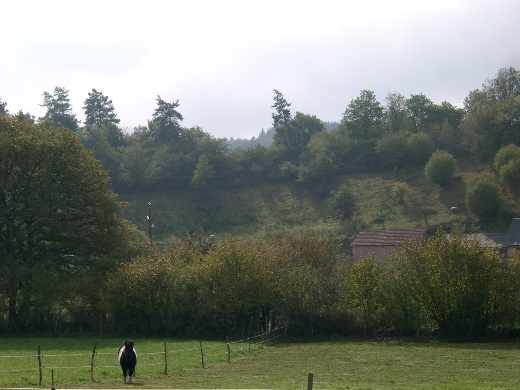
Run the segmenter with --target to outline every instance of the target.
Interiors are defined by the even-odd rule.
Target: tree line
[[[274,145],[230,153],[224,143],[198,128],[184,128],[178,102],[157,98],[157,106],[148,125],[128,135],[122,132],[111,100],[95,89],[85,101],[85,124],[81,128],[71,109],[67,91],[61,87],[43,95],[47,113],[39,120],[26,113],[9,114],[6,104],[0,101],[0,328],[11,331],[61,331],[70,330],[111,331],[123,330],[151,333],[188,333],[193,330],[210,335],[247,332],[276,325],[287,327],[294,334],[397,332],[437,331],[453,336],[470,327],[475,336],[514,327],[518,310],[515,262],[502,263],[495,252],[454,239],[437,238],[408,247],[395,260],[381,265],[371,260],[350,264],[336,238],[308,232],[247,240],[224,240],[219,243],[180,241],[165,253],[152,253],[141,231],[120,216],[120,204],[113,190],[132,191],[186,187],[205,195],[211,189],[281,180],[294,182],[327,196],[339,218],[350,219],[355,207],[349,187],[329,188],[338,174],[410,167],[425,169],[426,176],[443,187],[449,183],[457,159],[479,160],[493,167],[493,178],[482,177],[466,192],[466,205],[483,220],[510,212],[508,202],[518,190],[520,166],[519,129],[520,73],[512,68],[500,70],[497,76],[469,95],[462,110],[447,103],[436,104],[423,95],[391,95],[384,107],[371,91],[364,91],[349,103],[339,127],[326,132],[324,123],[314,116],[293,112],[283,94],[275,90],[273,106]],[[410,209],[421,209],[421,202],[407,198],[402,187],[388,197],[407,203]]]
[[[439,233],[428,239],[407,244],[391,258],[381,262],[368,258],[355,262],[350,261],[340,247],[337,237],[304,229],[281,235],[246,239],[228,239],[216,241],[178,240],[167,251],[143,254],[98,270],[51,272],[42,266],[39,273],[19,293],[17,327],[12,331],[63,334],[86,333],[164,336],[211,337],[242,336],[282,328],[288,336],[309,337],[338,335],[371,337],[392,336],[410,336],[472,338],[516,335],[520,309],[520,262],[517,256],[505,263],[496,251],[453,235],[449,238]],[[4,315],[0,319],[0,330],[6,330],[9,324]],[[1,313],[7,309],[0,305]]]
[[[52,127],[67,128],[78,134],[82,143],[90,149],[109,173],[113,188],[120,192],[158,190],[176,188],[187,188],[195,191],[254,184],[267,181],[293,181],[309,188],[319,188],[325,193],[330,192],[331,178],[344,173],[381,171],[423,166],[435,150],[443,150],[458,159],[485,163],[492,161],[497,151],[505,145],[520,143],[520,72],[513,68],[504,68],[479,88],[469,93],[461,109],[448,102],[435,103],[424,94],[413,94],[407,97],[398,93],[390,93],[382,104],[373,91],[363,90],[348,103],[338,126],[331,130],[326,130],[326,124],[315,116],[291,111],[291,105],[280,91],[274,89],[273,108],[274,141],[269,147],[259,145],[249,150],[230,150],[225,139],[217,139],[199,127],[187,128],[182,126],[183,117],[179,110],[179,100],[167,101],[158,96],[152,117],[145,126],[138,127],[130,134],[123,133],[112,101],[100,91],[92,89],[83,105],[85,117],[84,127],[80,125],[71,107],[68,90],[59,86],[43,95],[43,105],[46,109],[45,115],[36,121]],[[28,114],[18,113],[30,119],[36,120]],[[0,110],[6,112],[6,105],[2,103]]]
[[[390,258],[381,263],[370,257],[353,263],[342,249],[338,237],[322,232],[303,229],[276,236],[248,239],[229,239],[201,245],[192,241],[180,241],[165,253],[142,257],[121,267],[108,279],[107,294],[112,312],[113,328],[141,334],[201,334],[227,336],[234,334],[247,334],[281,327],[291,336],[350,335],[364,336],[434,336],[464,338],[514,335],[517,328],[520,305],[520,260],[517,256],[505,262],[496,251],[454,234],[447,236],[439,231],[429,238],[406,244]],[[136,289],[126,289],[122,287],[132,284]]]

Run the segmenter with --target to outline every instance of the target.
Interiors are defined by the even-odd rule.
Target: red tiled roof
[[[352,244],[354,246],[393,246],[400,245],[402,242],[407,241],[420,239],[424,237],[426,233],[426,229],[392,229],[390,230],[380,230],[369,232],[361,232],[357,235]]]

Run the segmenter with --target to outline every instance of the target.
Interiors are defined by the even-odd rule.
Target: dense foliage
[[[499,188],[491,176],[482,176],[471,183],[467,191],[465,200],[467,209],[484,221],[493,221],[498,215],[503,204]]]
[[[101,166],[81,144],[77,136],[68,130],[50,128],[45,124],[37,126],[25,118],[0,116],[0,309],[6,303],[8,325],[12,330],[42,327],[62,310],[68,300],[75,301],[75,309],[83,301],[86,305],[95,303],[97,292],[93,291],[91,296],[78,291],[79,286],[96,278],[98,274],[116,265],[118,260],[128,259],[136,253],[131,247],[139,235],[135,229],[119,217],[117,197],[110,191],[108,178]]]
[[[262,136],[273,141],[247,149],[230,149],[228,140],[215,138],[199,127],[185,128],[179,100],[156,99],[156,107],[147,124],[124,133],[111,98],[92,88],[84,102],[85,123],[82,127],[72,109],[67,88],[59,87],[43,94],[44,117],[36,119],[27,113],[8,113],[6,103],[0,100],[0,195],[1,207],[0,326],[25,330],[106,329],[169,334],[196,332],[210,334],[245,333],[284,325],[294,334],[399,332],[405,334],[436,330],[447,335],[464,335],[462,328],[477,336],[502,328],[512,328],[517,318],[516,262],[499,263],[496,254],[452,237],[449,241],[440,237],[407,248],[393,261],[381,264],[369,259],[352,265],[344,258],[344,241],[314,233],[283,234],[278,237],[224,240],[203,244],[180,240],[167,252],[134,258],[142,249],[142,235],[120,217],[117,201],[110,189],[123,193],[179,190],[188,191],[200,212],[200,220],[187,222],[196,230],[204,230],[219,211],[212,194],[267,183],[290,183],[313,194],[316,199],[326,200],[331,216],[349,235],[357,229],[353,220],[363,202],[351,187],[342,184],[344,174],[407,174],[419,176],[428,189],[424,175],[441,186],[441,198],[451,181],[456,188],[455,164],[484,167],[490,175],[469,184],[455,200],[481,222],[490,223],[519,208],[514,198],[520,189],[520,78],[518,70],[508,67],[467,96],[462,110],[447,102],[436,103],[423,94],[390,94],[382,105],[373,91],[363,90],[347,103],[340,123],[331,126],[313,115],[291,111],[291,105],[281,92],[274,89],[273,128]],[[415,189],[401,181],[386,187],[372,221],[383,225],[397,209],[427,220],[432,211]]]
[[[112,100],[97,89],[92,89],[84,103],[85,126],[80,128],[70,103],[68,89],[57,87],[50,93],[45,91],[43,104],[48,111],[39,121],[48,123],[52,127],[63,127],[79,132],[82,141],[103,164],[110,174],[113,188],[121,192],[138,192],[190,187],[195,191],[211,188],[226,188],[281,180],[300,183],[312,190],[326,194],[333,189],[328,183],[340,174],[408,169],[422,169],[435,149],[449,153],[459,160],[489,162],[502,146],[520,143],[516,136],[520,119],[519,72],[513,68],[500,69],[496,77],[483,84],[482,88],[470,92],[462,110],[447,102],[436,103],[422,93],[407,97],[397,93],[389,93],[383,105],[372,90],[364,90],[348,102],[340,124],[326,124],[315,116],[291,111],[291,104],[279,90],[274,90],[273,103],[273,129],[262,132],[254,147],[241,148],[229,147],[237,144],[238,140],[216,139],[199,127],[187,128],[182,125],[183,117],[179,100],[167,101],[158,95],[156,108],[146,126],[135,128],[131,134],[122,133]],[[513,163],[501,174],[496,166],[497,175],[503,176],[502,182],[512,191],[516,191],[518,170]],[[512,152],[506,150],[503,157],[496,157],[502,166],[507,159]],[[264,138],[272,140],[264,143]]]
[[[456,162],[452,155],[447,152],[443,151],[434,152],[425,167],[425,173],[428,178],[433,182],[441,186],[445,186],[449,183],[453,176],[455,171],[456,166]]]
[[[317,232],[303,230],[274,238],[209,241],[189,240],[177,241],[164,253],[138,257],[134,261],[122,263],[104,276],[100,275],[96,287],[103,303],[89,308],[77,308],[77,300],[88,299],[91,290],[83,283],[83,290],[76,292],[76,306],[66,301],[53,314],[53,325],[58,329],[83,329],[155,335],[227,336],[267,331],[282,327],[291,335],[324,335],[328,334],[363,335],[388,334],[413,335],[420,333],[457,337],[476,337],[513,330],[520,311],[518,290],[519,262],[514,258],[504,263],[495,251],[481,247],[478,243],[438,234],[427,240],[410,243],[383,264],[370,258],[353,263],[343,255],[336,238]],[[53,297],[62,299],[70,294],[60,290]],[[45,323],[32,326],[37,329],[48,329]],[[39,308],[41,315],[50,309]],[[97,316],[86,315],[93,309]]]

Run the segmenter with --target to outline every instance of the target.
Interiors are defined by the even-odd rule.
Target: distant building
[[[473,233],[464,235],[464,238],[469,240],[478,241],[481,246],[493,248],[497,249],[504,257],[511,257],[515,251],[520,251],[520,218],[513,218],[508,231],[504,233]]]
[[[352,244],[353,254],[353,259],[356,261],[371,256],[381,261],[390,256],[404,243],[407,242],[421,239],[426,236],[426,229],[391,229],[389,230],[385,230],[367,231],[361,232],[357,235]]]

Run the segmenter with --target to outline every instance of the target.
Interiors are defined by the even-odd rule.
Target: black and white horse
[[[122,370],[124,379],[124,383],[132,383],[132,376],[134,376],[136,364],[137,364],[137,354],[134,347],[134,343],[128,340],[124,342],[124,344],[119,350],[118,355],[118,359]]]

